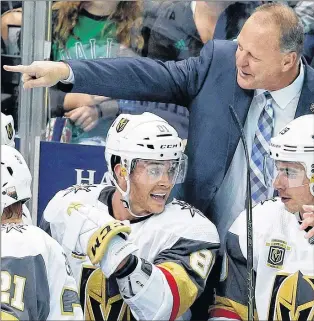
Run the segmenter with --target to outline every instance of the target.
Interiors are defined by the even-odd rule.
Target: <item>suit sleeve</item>
[[[72,92],[78,92],[111,97],[117,99],[152,101],[170,103],[174,103],[179,105],[188,106],[191,100],[197,95],[203,84],[212,60],[214,43],[210,40],[203,48],[199,57],[194,57],[177,62],[173,61],[163,62],[146,58],[124,58],[104,59],[82,60],[71,60],[67,61],[73,71],[75,79],[74,85],[65,85],[63,89],[68,91],[71,87]]]

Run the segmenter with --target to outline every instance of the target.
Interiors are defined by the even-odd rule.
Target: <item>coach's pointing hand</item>
[[[67,64],[63,62],[40,61],[36,61],[29,65],[20,65],[14,66],[4,65],[3,67],[6,71],[13,72],[19,72],[23,74],[22,79],[23,83],[24,83],[23,87],[26,89],[38,87],[50,87],[54,85],[60,81],[68,78],[70,70]]]

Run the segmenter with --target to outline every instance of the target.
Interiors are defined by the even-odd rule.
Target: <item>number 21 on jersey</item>
[[[11,275],[9,272],[5,271],[1,271],[1,303],[4,304],[8,304],[13,307],[21,311],[24,311],[24,292],[26,280],[26,278],[16,275]],[[11,290],[13,290],[13,296],[11,296]],[[11,288],[14,287],[14,289]]]

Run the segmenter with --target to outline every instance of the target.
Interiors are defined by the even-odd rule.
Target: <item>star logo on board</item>
[[[65,190],[65,195],[64,193],[63,197],[73,192],[74,193],[76,194],[79,190],[80,191],[90,192],[92,187],[96,187],[95,185],[89,184],[77,184],[70,187]]]

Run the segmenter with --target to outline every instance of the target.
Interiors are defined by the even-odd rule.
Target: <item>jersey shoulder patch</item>
[[[255,205],[252,209],[253,233],[261,236],[261,235],[265,234],[269,230],[271,225],[277,224],[280,219],[281,214],[284,210],[284,205],[279,198],[273,198],[261,202]],[[247,221],[246,216],[246,210],[243,210],[237,218],[230,228],[230,232],[239,235],[245,232],[246,230]]]
[[[174,209],[176,210],[187,211],[189,212],[192,218],[197,215],[201,216],[201,217],[205,218],[205,215],[199,210],[195,208],[195,207],[184,201],[179,200],[175,199],[171,202],[171,205],[174,205]]]
[[[78,184],[68,187],[67,189],[61,190],[52,198],[46,207],[44,212],[44,216],[46,220],[50,222],[54,220],[55,217],[59,215],[60,211],[62,212],[66,211],[70,203],[76,202],[84,204],[88,204],[94,206],[97,204],[98,199],[101,192],[107,185],[103,184]]]
[[[188,239],[198,239],[203,240],[209,242],[219,243],[219,238],[217,230],[214,224],[199,210],[190,204],[184,201],[174,199],[171,203],[167,205],[164,212],[162,216],[162,220],[161,225],[169,227],[171,233],[176,233],[176,234]]]
[[[64,193],[63,197],[64,197],[69,194],[75,194],[84,192],[88,193],[92,191],[92,189],[98,188],[96,187],[99,185],[91,184],[75,184],[62,191]]]

